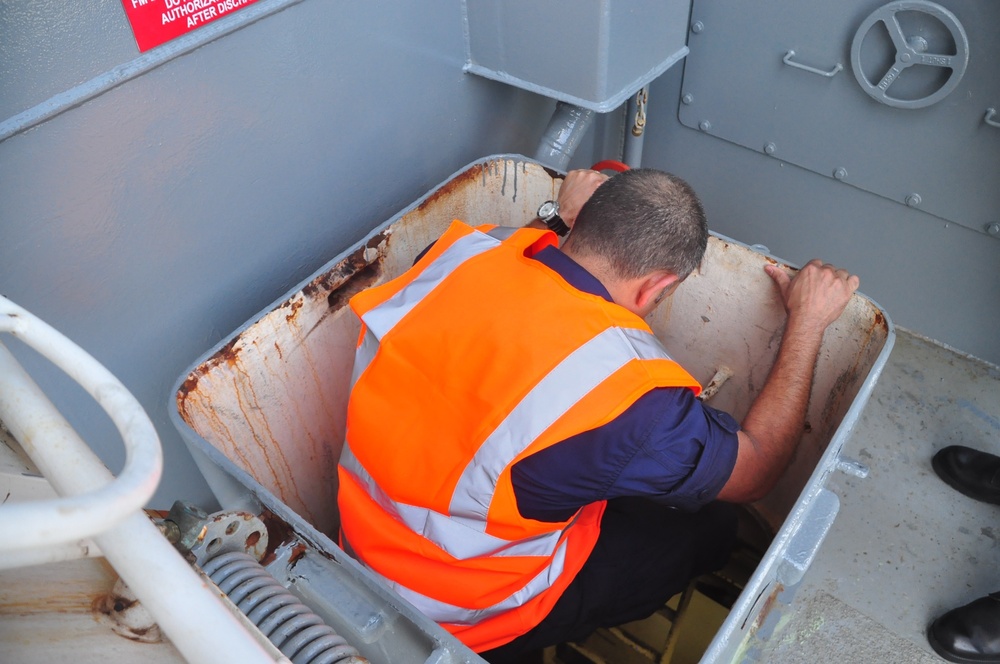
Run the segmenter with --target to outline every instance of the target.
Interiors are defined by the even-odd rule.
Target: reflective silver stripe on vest
[[[390,330],[445,278],[465,261],[483,252],[501,245],[499,240],[481,232],[475,231],[458,239],[451,245],[406,286],[383,303],[364,314],[361,318],[371,332],[380,340]]]
[[[466,467],[454,491],[448,515],[429,509],[393,501],[378,485],[345,443],[340,462],[357,480],[376,503],[415,532],[426,538],[457,559],[485,556],[547,556],[552,554],[562,532],[556,531],[525,540],[511,542],[485,533],[486,515],[500,473],[521,451],[586,394],[629,361],[638,358],[648,359],[668,357],[659,341],[648,332],[633,329],[609,328],[566,358],[530,391],[486,440]]]
[[[555,553],[553,564],[538,574],[523,587],[501,602],[482,609],[470,609],[449,604],[425,596],[395,582],[368,568],[374,574],[381,579],[398,594],[408,601],[424,614],[437,622],[464,625],[472,625],[499,614],[516,608],[526,603],[553,585],[564,567],[566,548],[565,541]]]
[[[546,533],[526,540],[510,541],[484,533],[482,524],[463,517],[451,517],[434,510],[393,501],[378,485],[350,450],[349,444],[345,444],[341,456],[340,463],[364,488],[366,492],[380,507],[406,525],[414,532],[426,538],[457,559],[491,556],[551,556],[563,531]]]
[[[352,372],[350,385],[352,389],[361,375],[374,358],[379,346],[378,340],[370,330],[366,328],[364,337],[361,343],[356,350]]]
[[[502,241],[507,239],[514,235],[521,228],[514,227],[496,226],[487,232],[488,235],[494,238]]]
[[[619,328],[608,328],[570,354],[533,388],[486,439],[464,470],[455,490],[450,506],[450,514],[468,517],[483,524],[500,474],[521,452],[559,418],[597,386],[630,361],[636,359],[669,358],[660,342],[651,334],[643,330]]]

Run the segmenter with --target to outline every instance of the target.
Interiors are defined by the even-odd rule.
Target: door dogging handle
[[[791,58],[795,56],[795,50],[788,50],[782,60],[786,65],[828,78],[832,77],[842,70],[843,66],[838,62],[833,69],[829,71],[824,71],[816,68],[792,61]]]

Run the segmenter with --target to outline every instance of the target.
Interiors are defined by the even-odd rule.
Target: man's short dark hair
[[[692,188],[681,178],[655,169],[633,169],[618,174],[601,184],[580,211],[569,238],[573,251],[597,255],[606,259],[617,277],[628,279],[642,277],[656,270],[666,270],[684,279],[699,266],[707,245],[708,232],[706,216],[699,200]]]

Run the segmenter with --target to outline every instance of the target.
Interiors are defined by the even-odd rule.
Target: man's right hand
[[[570,171],[561,185],[558,196],[560,216],[571,230],[580,210],[594,192],[609,177],[597,171],[583,169]]]
[[[815,259],[806,264],[793,278],[781,267],[767,264],[765,270],[777,286],[789,318],[789,325],[800,328],[805,332],[812,331],[820,334],[842,314],[853,294],[859,286],[859,277],[852,275],[847,271]]]

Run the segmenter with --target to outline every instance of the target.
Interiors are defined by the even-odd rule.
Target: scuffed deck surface
[[[170,642],[165,640],[155,643],[140,643],[115,634],[93,609],[93,604],[111,590],[118,576],[103,558],[92,558],[61,563],[0,571],[0,662],[7,664],[53,664],[67,662],[75,664],[111,664],[118,663],[159,664],[183,664],[183,659]],[[220,653],[220,662],[226,660]]]
[[[796,594],[785,623],[777,628],[760,661],[824,663],[863,662],[940,662],[924,638],[927,624],[942,613],[1000,588],[1000,507],[973,501],[950,488],[935,475],[930,462],[936,450],[957,443],[1000,454],[1000,369],[898,329],[896,345],[868,404],[843,452],[870,467],[871,473],[863,480],[836,472],[828,485],[841,499],[841,510],[826,540]]]

